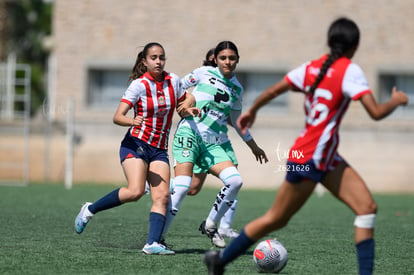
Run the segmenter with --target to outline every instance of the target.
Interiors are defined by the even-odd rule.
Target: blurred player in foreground
[[[363,179],[356,172],[337,152],[339,138],[338,133],[340,123],[350,102],[358,99],[372,119],[377,120],[385,118],[399,106],[407,104],[408,100],[407,95],[394,87],[389,101],[382,104],[377,103],[369,87],[363,72],[359,66],[351,61],[358,47],[360,35],[358,27],[353,21],[346,18],[339,18],[332,23],[328,31],[327,42],[331,52],[315,60],[306,63],[288,73],[281,81],[266,89],[257,99],[251,108],[240,116],[237,123],[244,132],[253,125],[258,110],[274,98],[289,90],[304,93],[306,122],[305,128],[295,142],[286,165],[288,169],[285,180],[278,191],[273,205],[264,215],[248,223],[240,233],[239,237],[233,240],[227,248],[221,251],[208,251],[205,255],[204,262],[207,266],[209,274],[223,274],[225,266],[242,254],[253,244],[266,235],[287,225],[290,219],[303,205],[312,193],[315,187],[319,182],[339,200],[345,203],[356,215],[354,223],[354,240],[356,247],[359,275],[373,274],[375,253],[374,232],[377,206]]]

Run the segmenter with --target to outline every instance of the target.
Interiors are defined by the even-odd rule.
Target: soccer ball
[[[260,242],[256,247],[253,253],[253,259],[260,273],[278,273],[286,266],[288,259],[288,253],[286,249],[283,244],[278,241],[274,239],[268,239]]]

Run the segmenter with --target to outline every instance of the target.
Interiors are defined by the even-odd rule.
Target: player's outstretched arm
[[[268,161],[268,159],[263,149],[262,149],[258,146],[253,138],[251,140],[247,141],[246,142],[246,143],[252,151],[252,152],[255,156],[257,161],[258,161],[262,164],[263,163],[267,163]]]
[[[361,96],[360,100],[365,109],[372,119],[376,120],[380,120],[386,117],[392,113],[398,106],[402,105],[406,105],[408,102],[408,98],[405,93],[401,91],[397,91],[397,87],[393,87],[391,96],[390,100],[384,103],[380,104],[377,103],[372,93],[368,93]]]
[[[256,114],[261,107],[265,105],[273,99],[290,89],[294,88],[289,84],[284,77],[282,80],[271,86],[266,89],[255,101],[248,111],[244,113],[239,117],[237,121],[237,125],[240,129],[243,134],[245,134],[248,128],[251,128],[255,120]]]

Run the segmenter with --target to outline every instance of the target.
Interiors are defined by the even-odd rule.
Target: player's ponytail
[[[208,66],[217,67],[217,65],[214,60],[214,54],[215,48],[213,48],[209,50],[206,54],[205,60],[203,61],[202,65],[204,66]],[[211,61],[212,56],[213,58]]]
[[[143,53],[143,51],[142,51],[138,53],[136,60],[131,73],[129,77],[129,82],[133,80],[137,79],[147,71],[147,69],[145,65],[143,64],[143,60],[145,57]]]
[[[327,59],[322,66],[318,75],[315,81],[309,89],[309,93],[313,94],[315,90],[320,83],[323,79],[327,72],[330,66],[339,58],[346,54],[348,51],[353,50],[357,47],[359,43],[360,33],[358,27],[352,20],[345,18],[340,18],[332,23],[328,31],[328,45],[330,49],[330,53]]]

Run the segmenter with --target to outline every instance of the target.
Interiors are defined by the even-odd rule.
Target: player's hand
[[[399,105],[404,105],[408,104],[408,96],[402,91],[398,91],[396,87],[393,87],[391,97],[399,102]]]
[[[142,116],[139,115],[135,117],[132,122],[131,126],[141,126],[142,124],[145,120],[143,116]]]
[[[194,117],[198,117],[200,120],[201,116],[201,110],[197,107],[192,107],[188,108],[184,111],[188,114],[186,116],[190,115]]]
[[[246,113],[241,114],[237,120],[237,125],[243,135],[245,135],[247,130],[252,127],[253,124],[255,120],[255,113],[253,113],[249,111],[245,112]]]
[[[181,113],[187,109],[192,107],[195,106],[195,99],[193,95],[188,93],[187,94],[185,99],[179,102],[178,103],[177,108],[177,112],[180,113]]]
[[[260,164],[267,163],[268,161],[268,159],[265,153],[260,147],[256,146],[255,148],[252,148],[252,151],[256,158],[256,161],[260,162]]]

